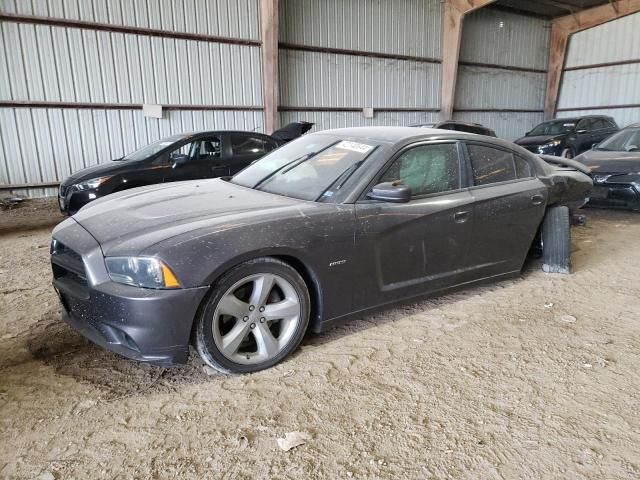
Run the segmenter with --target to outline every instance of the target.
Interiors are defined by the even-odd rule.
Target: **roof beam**
[[[469,13],[488,4],[492,3],[496,0],[443,0],[443,8],[444,12],[442,29],[443,33],[442,44],[443,45],[442,56],[441,93],[441,107],[440,116],[442,120],[447,120],[452,118],[454,105],[459,56],[462,34],[462,28],[464,16]]]
[[[545,100],[545,118],[550,119],[555,117],[565,61],[569,38],[573,34],[640,11],[640,0],[610,0],[609,3],[583,10],[567,16],[560,17],[552,21],[551,28],[551,41]]]

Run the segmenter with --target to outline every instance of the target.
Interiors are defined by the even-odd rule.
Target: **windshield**
[[[189,136],[188,135],[181,134],[177,135],[174,135],[157,141],[145,146],[134,152],[129,154],[120,160],[131,161],[142,160],[155,154],[175,143]]]
[[[596,150],[618,151],[627,152],[636,151],[640,150],[640,128],[630,128],[621,131],[613,135],[599,144],[596,148]]]
[[[332,197],[375,148],[375,145],[359,142],[342,140],[338,137],[327,135],[306,136],[287,144],[251,165],[232,178],[233,183],[272,193],[305,200],[324,201]]]
[[[572,121],[562,120],[552,121],[543,123],[537,126],[526,135],[529,136],[540,136],[557,135],[570,132],[574,129],[576,123]]]

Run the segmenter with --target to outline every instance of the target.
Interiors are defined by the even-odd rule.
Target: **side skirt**
[[[313,333],[318,334],[335,327],[345,322],[390,309],[422,300],[439,296],[468,288],[468,287],[481,285],[510,279],[520,276],[521,270],[514,271],[505,273],[466,282],[415,296],[411,296],[383,304],[353,312],[342,316],[326,320],[310,329]]]

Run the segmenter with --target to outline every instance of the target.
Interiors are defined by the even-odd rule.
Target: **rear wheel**
[[[243,263],[228,272],[217,282],[200,315],[196,328],[196,347],[203,360],[210,366],[224,373],[249,373],[271,367],[282,360],[297,347],[302,339],[308,325],[310,306],[309,294],[305,282],[295,269],[283,262],[273,258],[265,257]]]
[[[548,209],[544,218],[541,231],[543,262],[543,271],[550,273],[570,273],[571,265],[571,246],[570,215],[569,208],[564,206],[556,206]]]

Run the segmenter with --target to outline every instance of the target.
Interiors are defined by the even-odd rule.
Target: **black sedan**
[[[397,127],[374,127],[331,130],[304,136],[272,152],[229,180],[219,179],[184,182],[138,188],[95,201],[59,225],[53,232],[51,255],[55,288],[59,295],[66,321],[99,345],[134,359],[165,365],[186,362],[191,339],[206,364],[225,372],[253,372],[276,364],[295,349],[308,329],[317,333],[335,323],[393,303],[518,274],[541,228],[548,259],[568,255],[568,207],[582,206],[592,186],[590,178],[576,169],[554,167],[510,142],[458,132]]]
[[[588,204],[591,206],[640,210],[640,123],[627,127],[598,145],[594,149],[584,153],[575,159],[590,168],[594,186]]]
[[[514,142],[522,146],[533,153],[563,157],[571,159],[580,154],[619,130],[619,128],[612,117],[606,116],[586,116],[582,117],[558,119],[542,123]]]
[[[75,172],[60,185],[58,197],[59,207],[62,213],[72,215],[89,202],[109,194],[137,187],[160,183],[196,179],[212,178],[234,175],[252,162],[289,141],[307,132],[315,124],[307,122],[293,122],[278,130],[270,136],[255,132],[235,131],[221,131],[203,132],[174,135],[154,142],[132,153],[107,164],[100,164]]]

